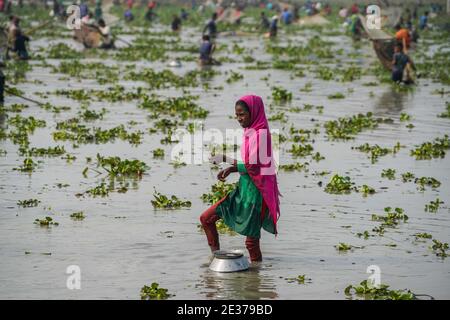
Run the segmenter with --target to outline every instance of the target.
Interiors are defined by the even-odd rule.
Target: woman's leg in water
[[[216,214],[215,210],[218,204],[215,204],[205,211],[200,217],[200,221],[203,227],[212,253],[217,250],[220,250],[219,237],[215,223],[215,222],[221,218]]]
[[[247,237],[245,243],[247,249],[249,253],[251,262],[255,262],[262,261],[262,254],[260,248],[260,240],[259,238]]]

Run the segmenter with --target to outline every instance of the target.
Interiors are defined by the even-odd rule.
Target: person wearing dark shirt
[[[16,29],[15,33],[16,33],[15,37],[14,50],[18,56],[19,60],[25,60],[29,59],[29,56],[26,47],[26,42],[30,41],[30,38],[26,36],[18,29]]]
[[[187,20],[189,15],[187,11],[183,8],[182,7],[180,16],[182,20]]]
[[[216,23],[217,15],[215,12],[212,16],[211,20],[207,23],[203,30],[202,34],[205,35],[205,34],[209,35],[210,38],[215,38],[217,35],[217,27]]]
[[[212,57],[212,55],[215,49],[215,45],[211,42],[209,35],[203,35],[202,39],[203,41],[200,47],[200,64],[203,65],[208,65],[213,64],[214,60]]]
[[[177,15],[173,15],[173,19],[171,25],[171,27],[173,32],[177,32],[180,31],[181,27],[181,20]]]
[[[408,63],[414,70],[415,67],[412,61],[407,54],[403,53],[403,44],[399,42],[395,46],[393,59],[392,64],[392,81],[397,82],[395,83],[403,82],[403,75],[405,70],[408,66]],[[412,81],[408,75],[404,82],[407,83],[411,83]]]
[[[270,23],[267,17],[266,17],[264,12],[261,12],[261,16],[260,29],[263,31],[267,31],[269,29],[270,25]]]

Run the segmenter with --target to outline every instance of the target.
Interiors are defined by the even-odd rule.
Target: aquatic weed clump
[[[329,138],[334,139],[342,139],[346,140],[355,138],[354,136],[366,129],[374,129],[378,127],[379,123],[386,122],[390,122],[390,119],[374,118],[373,113],[369,112],[365,114],[358,114],[351,117],[343,117],[336,120],[329,121],[325,122],[324,126],[327,134]]]
[[[337,174],[335,174],[331,179],[329,183],[327,184],[325,188],[325,192],[332,194],[348,194],[352,192],[350,191],[357,191],[357,190],[350,178],[351,177],[345,176],[341,176]]]
[[[416,158],[416,160],[430,160],[434,158],[444,158],[446,154],[446,150],[450,149],[450,140],[448,135],[444,135],[444,138],[437,138],[431,142],[425,142],[415,149],[411,150],[410,154]]]
[[[211,191],[210,193],[206,193],[201,196],[201,198],[204,202],[209,204],[213,204],[220,200],[224,197],[229,193],[235,189],[236,185],[236,183],[231,184],[220,181],[215,184],[211,186]]]
[[[382,284],[376,286],[372,285],[368,280],[364,280],[358,285],[350,285],[346,287],[344,291],[345,295],[349,298],[360,298],[366,300],[413,300],[417,299],[414,293],[409,290],[392,290],[388,289],[390,285]]]
[[[185,207],[191,207],[191,202],[189,201],[183,201],[174,195],[173,195],[169,198],[168,196],[164,195],[163,195],[155,190],[153,195],[154,199],[155,200],[151,200],[151,202],[154,208],[161,209],[179,209]]]
[[[142,300],[160,300],[167,299],[173,295],[168,293],[168,289],[162,288],[160,288],[158,283],[154,282],[149,286],[145,285],[141,288],[140,292],[140,296]]]

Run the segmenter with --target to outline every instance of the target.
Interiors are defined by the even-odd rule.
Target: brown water
[[[47,120],[47,127],[35,130],[30,146],[42,147],[64,145],[67,151],[78,158],[71,164],[59,158],[44,158],[38,169],[30,175],[11,170],[21,164],[23,158],[17,154],[17,147],[9,141],[0,141],[0,147],[8,153],[0,158],[0,299],[138,299],[141,286],[156,282],[181,299],[344,299],[344,287],[367,279],[366,267],[377,264],[381,270],[381,280],[395,289],[407,288],[416,293],[430,294],[436,298],[450,298],[449,261],[437,258],[428,247],[430,242],[415,242],[413,234],[426,231],[442,242],[450,241],[450,163],[449,158],[417,162],[408,152],[415,145],[450,133],[450,120],[435,117],[443,111],[448,96],[435,95],[431,92],[444,86],[422,79],[413,93],[397,93],[388,85],[367,88],[363,83],[376,80],[371,75],[350,83],[322,81],[309,74],[304,78],[290,79],[290,73],[282,70],[245,70],[242,63],[225,64],[215,69],[223,72],[211,80],[210,87],[223,86],[224,90],[191,89],[191,93],[200,95],[198,103],[210,111],[204,128],[237,128],[238,124],[232,119],[234,102],[242,95],[249,93],[261,95],[269,106],[272,85],[279,85],[294,93],[291,106],[302,106],[306,103],[325,106],[323,115],[314,110],[298,113],[288,112],[288,124],[271,123],[271,128],[313,128],[315,123],[370,111],[381,117],[392,117],[394,124],[383,124],[375,130],[361,132],[353,142],[328,142],[322,127],[313,147],[327,159],[311,163],[309,174],[279,172],[279,182],[282,195],[278,237],[263,232],[261,243],[264,261],[247,272],[221,275],[208,270],[209,251],[204,234],[198,231],[199,215],[208,207],[199,198],[215,181],[208,165],[190,165],[174,170],[169,163],[170,147],[159,145],[160,135],[145,135],[142,144],[136,147],[124,142],[80,146],[74,150],[71,143],[52,142],[51,135],[56,122],[74,117],[79,109],[76,102],[62,97],[50,96],[49,101],[56,105],[71,105],[73,110],[56,115],[32,105],[21,114]],[[82,192],[99,184],[102,178],[91,173],[85,179],[81,174],[86,165],[85,157],[95,157],[97,152],[104,156],[117,156],[145,161],[152,168],[126,194],[112,193],[106,198],[75,197],[76,193]],[[92,102],[90,109],[99,110],[104,106],[109,112],[95,125],[107,128],[134,120],[139,123],[131,131],[151,128],[146,111],[138,108],[135,102],[119,103]],[[36,67],[26,75],[30,81],[19,86],[31,98],[36,91],[52,91],[58,88],[104,88],[91,80],[70,82],[58,80],[62,75],[50,73],[48,68]],[[367,184],[377,190],[375,195],[364,198],[358,192],[347,195],[329,195],[322,190],[332,176],[312,176],[313,171],[329,171],[343,175],[348,173],[357,185]],[[380,223],[371,221],[371,213],[381,214],[386,206],[403,208],[410,219],[395,229],[388,229],[383,237],[375,237],[365,240],[356,237],[356,233],[371,229]],[[154,187],[163,194],[173,194],[192,201],[191,209],[155,212],[150,202]],[[372,165],[366,154],[350,149],[366,142],[391,148],[397,141],[406,146],[397,154],[382,157]],[[400,174],[407,171],[436,178],[443,184],[435,191],[418,192],[414,183],[401,183]],[[220,43],[236,43],[252,50],[257,60],[269,60],[270,56],[263,52],[264,38],[219,38]],[[66,267],[77,264],[81,269],[81,290],[67,290]],[[243,236],[221,235],[222,249],[245,249]],[[34,225],[33,220],[50,214],[61,226],[46,229]],[[360,51],[362,57],[355,61],[364,67],[376,58],[366,42]],[[445,202],[436,214],[424,213],[424,205],[438,197]],[[36,208],[17,208],[16,201],[35,197],[42,202]],[[234,70],[244,75],[244,80],[229,85],[225,82],[227,70]],[[353,53],[348,37],[333,37],[336,47]],[[334,246],[341,242],[366,248],[339,254]],[[313,281],[305,285],[290,283],[284,279],[304,274]],[[289,143],[282,146],[280,164],[292,163]],[[409,130],[399,119],[401,112],[409,113],[416,128]],[[392,181],[380,177],[381,170],[395,167],[397,179]],[[161,147],[166,150],[165,161],[153,159],[152,150]],[[69,216],[75,211],[85,211],[85,221],[72,221]],[[137,66],[150,66],[158,70],[166,67],[159,62],[136,62]],[[181,74],[199,67],[193,62],[173,71]],[[343,92],[347,99],[329,101],[327,94]],[[160,90],[159,95],[181,95],[181,90]],[[308,82],[312,82],[312,93],[298,91]],[[32,50],[47,44],[44,39],[32,43]],[[14,97],[7,97],[6,105],[24,102]],[[194,39],[192,29],[182,33],[183,39]],[[127,88],[142,84],[120,81]],[[45,82],[41,86],[31,83],[35,78]],[[303,41],[305,36],[289,37],[294,41]],[[65,188],[57,188],[56,183],[70,184]],[[107,59],[106,64],[126,64]],[[260,79],[270,73],[268,84]],[[67,40],[70,45],[81,49],[77,43]],[[173,232],[173,238],[166,237],[168,231]],[[394,242],[396,247],[385,246]],[[235,182],[237,176],[228,179]]]

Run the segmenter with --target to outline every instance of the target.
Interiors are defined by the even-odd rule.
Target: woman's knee
[[[211,207],[205,211],[200,217],[200,221],[202,225],[207,225],[215,222],[214,219],[216,217],[215,208],[213,207]]]

